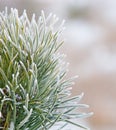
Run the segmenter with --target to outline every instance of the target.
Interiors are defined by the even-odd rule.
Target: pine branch
[[[76,113],[76,109],[82,107],[86,107],[86,105],[81,105],[77,103],[82,97],[82,95],[70,98],[69,95],[71,93],[69,89],[73,82],[73,80],[66,80],[65,76],[67,72],[66,64],[63,60],[63,55],[57,52],[58,48],[62,45],[63,41],[59,41],[59,37],[61,33],[63,28],[62,23],[59,28],[55,28],[57,20],[56,16],[52,15],[46,17],[42,11],[41,15],[36,22],[36,19],[34,14],[30,22],[25,10],[21,16],[18,15],[17,9],[11,9],[11,11],[8,15],[7,9],[0,13],[0,128],[4,130],[47,130],[57,123],[62,121],[67,123],[71,123],[79,127],[83,127],[79,125],[70,121],[70,119],[85,117],[92,115],[90,114]],[[66,126],[63,125],[62,128]]]

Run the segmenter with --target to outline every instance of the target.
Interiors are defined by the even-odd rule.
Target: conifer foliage
[[[58,130],[60,130],[65,127],[68,123],[87,129],[86,127],[82,126],[77,123],[72,122],[72,119],[90,116],[92,114],[80,113],[76,109],[82,107],[87,107],[87,105],[82,104],[78,104],[79,100],[82,98],[83,94],[70,98],[70,87],[72,84],[72,79],[64,79],[67,72],[67,65],[63,59],[63,55],[57,52],[58,48],[63,44],[62,40],[60,43],[59,37],[62,31],[62,23],[59,27],[55,28],[57,20],[56,16],[50,14],[47,18],[44,14],[43,11],[37,21],[34,14],[30,21],[27,15],[25,10],[21,16],[18,15],[17,9],[11,9],[10,13],[8,13],[6,8],[6,10],[0,13],[0,129],[3,130],[49,130],[55,125],[60,122],[64,122],[64,125],[59,125]]]

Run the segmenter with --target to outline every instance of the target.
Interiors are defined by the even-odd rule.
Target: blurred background
[[[79,74],[79,78],[76,81],[72,91],[73,95],[79,94],[84,91],[85,95],[82,102],[90,105],[89,111],[93,111],[94,115],[86,120],[86,121],[90,126],[92,130],[116,130],[116,0],[0,0],[0,10],[4,10],[5,7],[12,8],[10,7],[17,8],[21,14],[25,8],[30,18],[34,12],[36,15],[40,15],[40,11],[44,9],[46,16],[51,12],[56,14],[62,22],[63,19],[67,20],[65,24],[66,28],[63,34],[63,38],[65,38],[65,42],[60,52],[67,54],[66,60],[70,63],[69,70],[69,75],[71,76]]]

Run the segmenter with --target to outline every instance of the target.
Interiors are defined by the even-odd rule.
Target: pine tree
[[[63,128],[69,123],[76,125],[77,127],[87,128],[71,121],[71,119],[91,116],[91,113],[82,113],[76,112],[77,108],[84,107],[88,106],[83,104],[78,104],[83,95],[84,94],[73,97],[70,97],[70,87],[74,81],[71,79],[66,79],[65,77],[67,73],[67,63],[64,63],[64,59],[62,54],[58,53],[58,48],[64,43],[58,39],[62,31],[62,24],[56,28],[56,23],[58,19],[54,15],[50,15],[46,18],[42,10],[41,16],[36,21],[35,14],[30,21],[27,15],[25,10],[21,16],[18,15],[17,9],[11,9],[10,13],[7,12],[7,8],[6,10],[0,13],[0,129],[3,130],[48,130],[59,122],[64,122],[64,124],[59,126],[59,130]]]

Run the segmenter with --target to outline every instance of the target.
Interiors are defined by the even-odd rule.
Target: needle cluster
[[[62,24],[57,28],[54,26],[58,20],[55,16],[50,14],[48,17],[45,17],[44,13],[42,12],[40,17],[36,20],[35,15],[33,15],[30,21],[27,15],[25,10],[21,16],[18,15],[17,9],[11,9],[11,11],[8,15],[7,9],[0,13],[0,129],[5,130],[48,130],[59,122],[65,122],[62,126],[60,125],[58,129],[60,130],[65,127],[69,122],[79,127],[85,128],[85,127],[71,121],[72,119],[90,116],[91,114],[82,113],[78,113],[75,109],[82,107],[87,107],[87,105],[79,104],[77,103],[82,97],[83,94],[78,96],[72,97],[70,99],[70,87],[72,84],[72,79],[64,79],[67,72],[66,64],[63,59],[63,55],[57,52],[58,48],[64,43],[58,39],[62,31]]]

